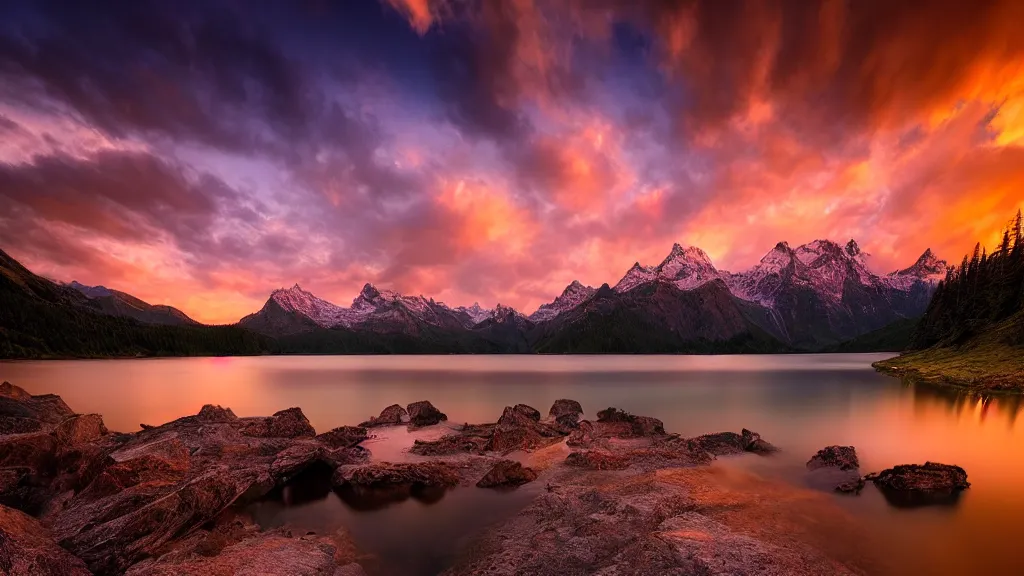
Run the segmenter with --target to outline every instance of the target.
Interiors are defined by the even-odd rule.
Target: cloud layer
[[[96,11],[76,1],[5,3],[0,25],[0,247],[46,276],[120,288],[151,302],[176,305],[203,322],[231,322],[259,307],[271,289],[298,282],[323,297],[345,304],[364,282],[457,304],[508,304],[531,311],[575,279],[591,284],[614,283],[633,262],[658,262],[675,242],[700,245],[725,269],[749,268],[776,242],[857,238],[881,272],[908,265],[927,247],[954,261],[978,240],[991,243],[1007,218],[1024,204],[1024,34],[1024,4],[1013,0],[931,3],[804,1],[379,0],[261,4],[260,10],[233,2],[120,2]]]

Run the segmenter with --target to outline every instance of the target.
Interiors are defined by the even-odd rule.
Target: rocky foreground
[[[685,438],[666,432],[660,420],[610,408],[585,421],[578,401],[558,400],[546,416],[526,405],[507,407],[496,423],[457,426],[446,436],[413,444],[409,462],[372,462],[361,444],[374,426],[434,427],[448,418],[428,402],[391,406],[361,426],[343,426],[318,435],[298,407],[266,417],[239,418],[228,408],[206,405],[197,414],[128,434],[108,431],[98,414],[76,414],[57,395],[31,395],[14,385],[0,384],[0,572],[11,575],[120,574],[140,575],[219,574],[361,575],[373,562],[343,531],[331,534],[296,533],[286,527],[263,531],[242,511],[312,468],[327,469],[336,491],[389,501],[460,485],[472,489],[510,489],[530,483],[544,483],[538,497],[524,511],[482,535],[446,573],[451,574],[859,574],[877,571],[858,544],[865,536],[821,494],[795,489],[727,468],[707,466],[718,456],[749,453],[768,456],[777,449],[749,430]],[[968,486],[963,470],[930,463],[920,467],[896,467],[872,478],[880,487],[911,494],[955,494]],[[808,469],[837,469],[863,485],[853,447],[829,447],[811,459]]]

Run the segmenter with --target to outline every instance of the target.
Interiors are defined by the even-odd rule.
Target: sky
[[[201,322],[228,323],[259,309],[272,290],[296,284],[337,304],[349,304],[365,283],[452,304],[510,305],[529,313],[576,279],[590,285],[614,284],[634,262],[657,265],[676,243],[702,247],[719,268],[737,271],[751,267],[779,241],[858,240],[878,273],[908,266],[927,248],[954,262],[980,241],[991,245],[1024,198],[1024,1],[998,0],[912,2],[817,0],[449,0],[141,1],[11,0],[0,5],[0,248],[47,278],[118,288],[152,303],[174,305]]]

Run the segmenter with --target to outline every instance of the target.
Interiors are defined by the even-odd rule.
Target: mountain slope
[[[750,317],[752,310],[749,305],[734,298],[722,280],[707,282],[691,290],[682,290],[669,280],[644,283],[623,292],[603,286],[589,299],[553,322],[539,326],[532,336],[534,350],[544,353],[696,353],[719,352],[779,352],[788,349],[759,327]]]
[[[235,326],[173,326],[144,324],[133,318],[107,315],[94,308],[88,297],[73,288],[56,284],[34,274],[4,252],[0,250],[0,358],[103,357],[141,356],[239,355],[272,352],[277,349],[272,341]]]
[[[582,285],[579,281],[575,280],[565,288],[562,293],[551,302],[540,306],[535,312],[528,317],[532,322],[541,322],[550,320],[562,313],[572,309],[596,293],[596,289],[592,287]]]
[[[198,323],[176,308],[165,305],[151,305],[129,294],[100,286],[90,287],[74,281],[67,285],[86,296],[89,306],[107,315],[133,318],[143,323],[162,325],[197,325]]]

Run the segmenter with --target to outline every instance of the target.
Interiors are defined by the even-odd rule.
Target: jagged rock
[[[407,406],[407,411],[409,419],[409,423],[413,426],[419,427],[433,425],[437,424],[448,419],[446,415],[426,400],[412,403]]]
[[[230,408],[223,408],[218,405],[213,405],[207,404],[202,407],[200,411],[196,416],[196,419],[203,422],[229,422],[239,420]],[[144,424],[143,428],[147,428]]]
[[[380,415],[362,423],[358,426],[365,427],[393,426],[409,422],[410,420],[407,410],[398,404],[394,404],[385,408],[381,411]]]
[[[59,444],[63,446],[71,446],[96,440],[108,433],[101,416],[97,414],[85,414],[68,417],[56,426],[54,433]]]
[[[31,396],[28,392],[21,388],[12,384],[5,380],[0,386],[0,397],[8,398],[19,401],[29,400]]]
[[[869,474],[864,478],[874,482],[890,504],[900,507],[913,507],[934,504],[956,504],[961,492],[970,486],[966,471],[959,466],[928,462],[923,465],[910,464],[906,465],[898,465],[875,474]]]
[[[265,418],[245,419],[249,421],[239,430],[243,435],[266,438],[285,438],[314,437],[316,432],[302,412],[300,408],[294,407],[279,411],[270,417]]]
[[[366,427],[349,426],[342,426],[316,436],[316,439],[325,444],[334,448],[352,448],[369,438]]]
[[[61,548],[38,521],[19,511],[0,505],[0,573],[9,576],[91,576],[84,562]]]
[[[558,399],[553,404],[549,411],[549,418],[558,419],[563,416],[573,416],[576,422],[583,413],[582,405],[577,401],[569,399]]]
[[[62,546],[84,559],[89,568],[100,573],[119,573],[143,558],[156,555],[170,543],[218,517],[227,507],[257,499],[296,475],[302,469],[321,461],[332,466],[357,460],[352,449],[334,449],[312,438],[314,431],[299,409],[284,410],[268,418],[230,418],[228,409],[210,409],[129,436],[114,446],[96,478],[77,494],[47,513],[45,520]]]
[[[528,406],[520,404],[513,407],[506,407],[494,428],[488,449],[497,452],[506,453],[516,450],[527,450],[545,446],[567,435],[555,425],[539,421],[539,412]]]
[[[382,488],[398,485],[408,485],[452,487],[459,483],[459,473],[450,465],[440,462],[393,463],[381,462],[348,468],[339,468],[335,473],[333,482],[336,486],[351,485],[373,488]]]
[[[530,468],[522,466],[522,464],[518,462],[510,460],[500,460],[476,485],[481,488],[504,487],[514,487],[531,482],[537,478],[537,473]]]
[[[566,458],[565,463],[570,466],[599,470],[621,470],[629,467],[629,460],[623,456],[601,451],[591,450],[584,450],[570,453]]]
[[[844,471],[855,470],[859,469],[859,461],[854,447],[850,446],[841,446],[833,445],[820,450],[807,462],[806,467],[810,470],[814,470],[826,467],[834,467]]]

